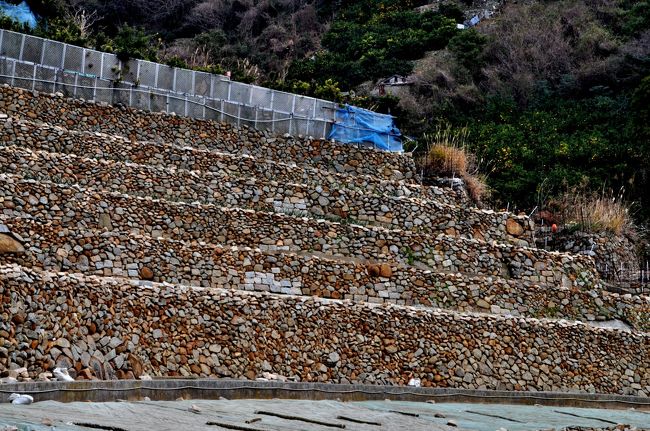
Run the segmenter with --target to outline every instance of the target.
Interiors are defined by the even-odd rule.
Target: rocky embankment
[[[424,386],[517,390],[578,391],[628,394],[646,396],[650,391],[650,360],[647,355],[649,339],[642,334],[593,328],[577,323],[469,314],[387,305],[383,306],[315,298],[200,288],[84,276],[34,272],[15,266],[3,266],[0,275],[0,293],[2,301],[0,332],[0,360],[5,370],[25,367],[32,379],[57,366],[68,367],[87,378],[134,377],[143,373],[159,376],[186,376],[255,378],[266,370],[299,381],[406,384],[411,377],[420,378]]]

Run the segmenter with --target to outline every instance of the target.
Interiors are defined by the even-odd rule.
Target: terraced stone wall
[[[29,121],[8,119],[0,119],[1,132],[0,145],[14,145],[31,150],[38,150],[56,153],[63,153],[164,167],[206,172],[220,173],[229,177],[255,178],[287,183],[298,183],[326,189],[350,189],[372,195],[399,196],[432,199],[449,205],[472,206],[471,202],[464,190],[447,186],[431,186],[425,187],[410,182],[386,180],[369,175],[357,175],[334,173],[310,167],[298,166],[293,161],[278,162],[257,159],[247,155],[237,156],[225,153],[154,142],[135,142],[125,138],[90,132],[78,132]]]
[[[313,188],[304,185],[225,176],[218,174],[165,169],[160,167],[83,158],[72,155],[55,154],[40,151],[34,152],[12,146],[0,148],[0,172],[16,174],[35,179],[63,183],[71,183],[176,201],[213,203],[219,205],[318,217],[328,217],[350,222],[365,223],[435,234],[444,232],[450,235],[512,243],[525,246],[533,244],[533,222],[525,216],[515,216],[509,213],[443,204],[436,201],[402,197],[375,196],[352,190]],[[513,225],[517,230],[510,230]]]
[[[639,245],[625,235],[617,235],[609,232],[593,233],[576,232],[572,233],[561,232],[552,237],[548,244],[549,248],[560,251],[591,256],[594,260],[598,271],[605,277],[611,280],[621,279],[625,281],[633,280],[638,277],[638,273],[640,269],[640,260]]]
[[[0,89],[0,112],[38,120],[73,130],[99,132],[126,137],[138,141],[150,141],[172,143],[179,145],[223,151],[235,154],[249,154],[255,157],[316,167],[330,172],[345,172],[360,175],[371,175],[379,178],[414,182],[416,178],[414,161],[410,156],[353,147],[322,140],[302,139],[288,136],[280,137],[245,127],[238,129],[228,124],[158,113],[140,111],[130,108],[122,108],[58,96],[27,91],[3,85]]]
[[[413,376],[421,379],[424,386],[515,390],[580,391],[648,396],[650,392],[650,337],[646,334],[592,328],[574,323],[481,315],[460,315],[449,311],[419,310],[397,306],[376,306],[318,299],[130,282],[122,280],[36,273],[5,265],[0,270],[0,368],[26,367],[32,378],[57,366],[72,367],[74,375],[129,378],[145,373],[158,376],[214,376],[256,378],[265,370],[302,381],[351,382],[378,384],[404,384]]]
[[[337,261],[312,256],[265,253],[258,250],[240,247],[221,247],[193,242],[189,244],[131,234],[78,232],[73,229],[17,219],[6,222],[11,230],[22,236],[30,233],[28,254],[4,257],[3,261],[51,271],[62,270],[109,277],[114,276],[207,287],[213,286],[237,290],[257,291],[371,302],[429,306],[466,311],[483,311],[498,314],[510,314],[539,317],[565,318],[586,321],[595,320],[622,319],[638,330],[650,330],[650,303],[647,297],[615,296],[605,294],[601,291],[533,284],[519,280],[505,280],[501,278],[426,271],[387,263],[377,267],[361,263]]]
[[[12,176],[0,175],[0,208],[6,216],[29,218],[73,229],[107,229],[186,241],[199,240],[214,244],[247,246],[270,252],[316,252],[328,256],[346,256],[378,263],[387,261],[411,264],[421,263],[440,271],[490,275],[529,281],[537,283],[579,287],[584,289],[596,287],[599,278],[589,257],[547,252],[542,250],[452,237],[444,234],[433,236],[413,231],[391,230],[375,227],[368,227],[304,218],[297,219],[286,215],[237,209],[228,209],[209,205],[174,203],[49,183],[40,183],[33,180],[22,181]],[[14,229],[19,229],[14,220]]]

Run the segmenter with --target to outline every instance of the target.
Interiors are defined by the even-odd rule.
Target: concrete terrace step
[[[73,154],[84,157],[112,160],[198,171],[213,172],[235,177],[257,178],[285,183],[301,183],[314,187],[318,186],[328,189],[350,189],[372,195],[403,196],[435,200],[440,202],[462,206],[474,206],[465,192],[449,187],[428,187],[401,181],[384,180],[373,176],[342,173],[334,173],[307,166],[297,166],[290,161],[282,162],[258,159],[248,155],[238,155],[154,142],[133,142],[127,138],[97,133],[72,131],[65,128],[21,120],[0,119],[1,136],[0,145],[16,145],[22,148],[58,153]]]
[[[211,173],[190,171],[111,161],[104,161],[57,153],[24,150],[11,146],[0,148],[0,172],[18,174],[25,177],[62,183],[74,183],[138,195],[178,201],[211,203],[223,206],[246,208],[345,221],[412,230],[424,233],[441,233],[490,241],[507,242],[525,246],[534,244],[532,223],[527,217],[473,208],[465,208],[412,198],[370,196],[350,190],[327,190],[309,187],[299,184],[282,184],[272,181],[261,181],[227,177]],[[518,231],[508,231],[509,224],[517,227]]]
[[[374,262],[392,262],[411,265],[423,263],[432,270],[497,276],[540,283],[579,287],[587,290],[597,285],[598,275],[591,259],[585,256],[557,253],[505,244],[488,243],[441,234],[435,237],[411,231],[391,230],[378,227],[366,227],[235,208],[229,209],[203,204],[188,204],[154,200],[94,189],[25,180],[12,175],[0,174],[0,212],[6,218],[32,218],[41,222],[50,222],[71,228],[107,229],[188,241],[195,240],[231,246],[238,245],[269,251],[313,253],[354,258]]]
[[[2,321],[3,346],[8,352],[2,360],[8,366],[26,367],[31,378],[58,365],[122,378],[146,373],[155,376],[216,376],[253,378],[267,370],[295,380],[308,381],[404,385],[412,377],[421,378],[423,386],[532,391],[577,391],[644,396],[650,394],[650,335],[594,328],[577,323],[451,312],[392,305],[380,306],[362,303],[141,282],[118,279],[35,271],[12,265],[0,266],[0,296],[13,298],[2,302],[0,312],[11,317]]]
[[[0,87],[0,112],[31,119],[37,119],[50,124],[75,130],[98,132],[121,136],[138,141],[156,141],[221,151],[234,154],[248,154],[261,159],[269,159],[281,162],[293,162],[301,166],[310,166],[329,171],[370,175],[379,178],[415,182],[415,166],[412,158],[407,155],[384,152],[326,141],[288,137],[279,137],[244,127],[239,129],[227,124],[206,120],[200,120],[159,113],[153,113],[60,97],[12,88],[5,85]]]
[[[22,219],[1,220],[11,231],[26,239],[27,254],[4,257],[3,261],[53,271],[66,271],[105,276],[115,276],[208,287],[214,287],[353,300],[357,302],[391,303],[529,316],[561,317],[576,320],[594,320],[623,319],[639,330],[649,330],[650,302],[647,297],[623,297],[600,292],[558,287],[551,285],[542,286],[517,280],[505,280],[497,277],[426,271],[411,267],[383,264],[375,274],[365,262],[350,260],[343,261],[303,254],[265,252],[245,247],[225,247],[197,242],[184,242],[118,232],[106,232],[83,229],[72,229],[51,223],[46,224]]]

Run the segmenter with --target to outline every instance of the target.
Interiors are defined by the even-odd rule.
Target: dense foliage
[[[323,49],[310,58],[295,61],[290,69],[288,78],[296,80],[319,81],[326,79],[334,79],[346,89],[350,89],[366,81],[397,74],[408,75],[412,70],[412,61],[420,58],[428,51],[444,48],[457,31],[454,15],[458,16],[459,12],[458,8],[448,8],[439,12],[416,12],[412,1],[389,0],[379,1],[366,0],[351,2],[342,8],[338,16],[322,39]]]
[[[354,103],[394,114],[405,133],[417,138],[443,124],[468,130],[467,142],[492,186],[496,203],[529,210],[571,186],[584,185],[593,189],[625,190],[627,198],[636,202],[638,220],[650,220],[650,2],[627,0],[573,0],[504,3],[496,15],[481,22],[475,29],[459,30],[455,26],[466,18],[462,9],[473,5],[471,0],[431,7],[426,0],[124,0],[36,0],[27,2],[42,18],[36,34],[72,43],[109,50],[125,57],[157,58],[175,66],[198,68],[215,72],[231,71],[236,79],[336,100],[345,100],[341,92],[355,91]],[[374,97],[370,92],[377,80],[396,74],[408,75],[414,84],[394,97]],[[0,26],[16,28],[15,24],[0,18]]]

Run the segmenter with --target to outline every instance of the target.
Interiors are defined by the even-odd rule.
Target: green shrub
[[[177,56],[172,56],[172,57],[165,59],[164,62],[167,66],[181,68],[188,69],[189,67],[186,61]]]
[[[132,58],[137,59],[142,59],[152,61],[158,61],[157,53],[160,42],[156,42],[153,36],[146,34],[143,29],[131,27],[127,25],[124,25],[119,28],[118,32],[111,42],[103,46],[103,49],[116,54],[119,60],[125,62]]]

